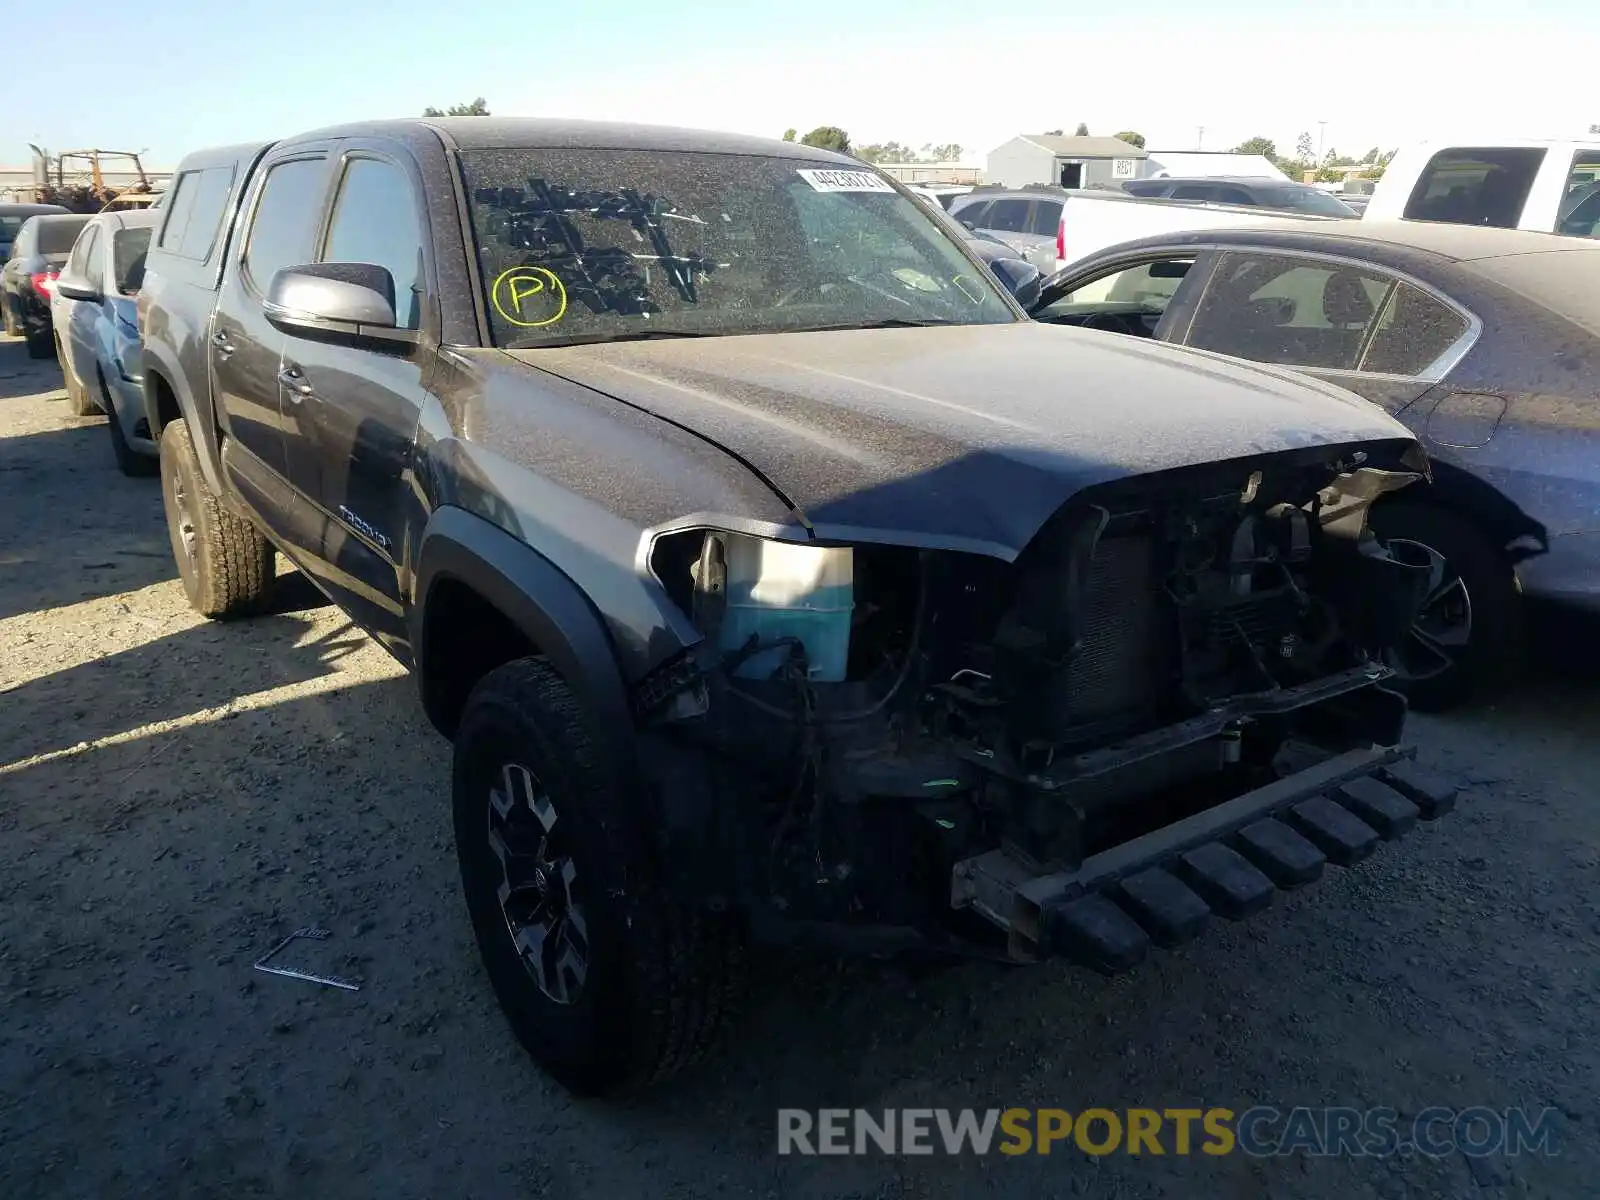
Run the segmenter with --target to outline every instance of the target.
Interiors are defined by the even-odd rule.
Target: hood
[[[655,414],[717,443],[758,471],[823,538],[847,539],[890,531],[908,544],[962,548],[1012,559],[1060,504],[1082,489],[1126,477],[1259,455],[1385,441],[1397,455],[1415,444],[1410,432],[1375,406],[1330,385],[1210,355],[1102,333],[1020,321],[994,325],[756,335],[600,344],[507,352],[526,363]]]

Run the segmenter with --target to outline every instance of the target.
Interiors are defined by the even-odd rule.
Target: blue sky
[[[1157,147],[1192,148],[1203,124],[1205,148],[1222,148],[1259,133],[1289,149],[1303,130],[1346,153],[1466,129],[1502,134],[1579,136],[1600,119],[1600,94],[1593,89],[1592,47],[1600,44],[1600,5],[1554,0],[1529,6],[1464,0],[1292,4],[1239,0],[1066,3],[1061,0],[790,0],[577,0],[576,4],[398,0],[144,1],[103,22],[81,6],[28,2],[24,44],[13,40],[0,87],[0,164],[24,165],[30,140],[56,150],[87,145],[148,151],[151,165],[170,166],[191,147],[291,133],[354,118],[409,115],[483,94],[495,113],[631,119],[779,135],[788,126],[843,125],[856,141],[959,142],[973,160],[1012,135],[1087,122],[1094,134],[1137,128]]]

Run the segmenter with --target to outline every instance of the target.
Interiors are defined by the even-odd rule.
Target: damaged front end
[[[759,927],[882,951],[930,945],[1024,961],[1059,952],[1108,971],[1132,964],[1148,946],[1190,937],[1213,911],[1240,917],[1317,873],[1325,859],[1348,863],[1451,801],[1398,750],[1406,710],[1381,656],[1409,628],[1427,584],[1427,562],[1379,544],[1365,525],[1371,502],[1420,476],[1368,465],[1361,450],[1284,454],[1118,481],[1079,493],[1044,525],[1016,561],[862,540],[850,546],[772,542],[712,528],[678,529],[655,538],[649,566],[704,636],[699,646],[645,682],[637,696],[646,774],[656,794],[664,861],[677,891],[699,902],[743,907]]]

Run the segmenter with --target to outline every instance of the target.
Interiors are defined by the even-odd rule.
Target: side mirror
[[[1001,257],[995,259],[988,264],[992,272],[1025,310],[1031,310],[1039,299],[1043,277],[1037,267],[1018,259]]]
[[[399,348],[416,342],[415,331],[397,328],[393,281],[387,268],[370,264],[328,263],[287,267],[274,274],[263,303],[263,313],[274,327],[287,334],[321,340],[375,343]]]
[[[64,298],[81,301],[98,301],[102,299],[101,293],[81,277],[62,275],[57,278],[54,284],[54,291]]]

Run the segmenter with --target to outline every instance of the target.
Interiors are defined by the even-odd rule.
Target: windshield
[[[1259,188],[1257,193],[1262,206],[1286,211],[1342,217],[1351,217],[1354,211],[1333,196],[1314,188],[1306,187],[1279,187],[1275,188]]]
[[[125,294],[134,294],[140,289],[143,279],[147,252],[153,230],[149,227],[137,228],[125,228],[116,231],[113,238],[113,267],[117,291]]]
[[[463,152],[462,161],[494,343],[515,348],[629,337],[737,334],[908,324],[1000,323],[1020,320],[986,272],[972,263],[924,205],[897,192],[874,171],[829,169],[809,160],[770,156],[625,150],[497,150]]]

